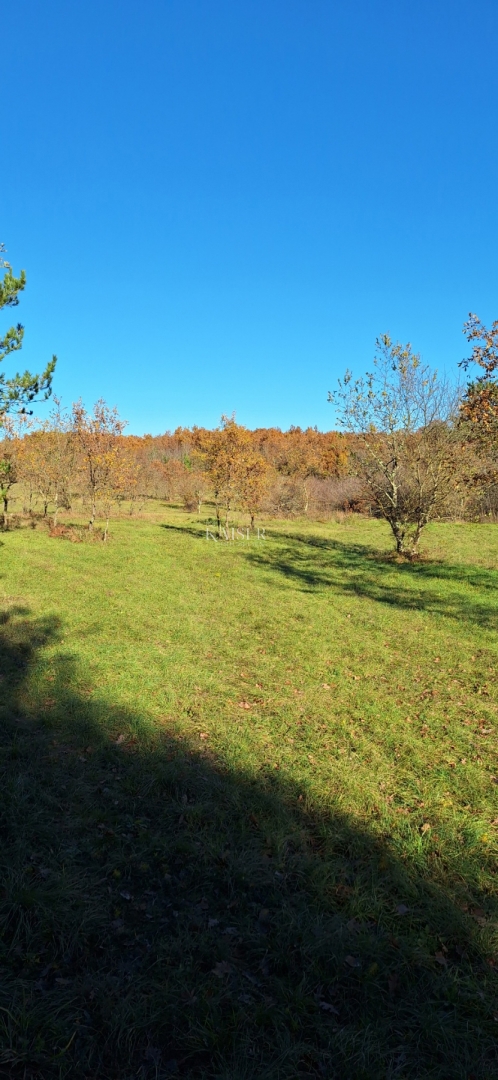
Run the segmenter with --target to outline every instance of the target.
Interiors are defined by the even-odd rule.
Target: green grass
[[[386,557],[390,540],[382,523],[351,518],[337,523],[271,523],[265,541],[207,542],[202,524],[168,508],[151,519],[114,523],[110,544],[73,544],[36,529],[2,534],[0,551],[1,891],[0,1075],[25,1080],[147,1080],[172,1076],[226,1080],[317,1078],[367,1080],[490,1080],[498,1075],[496,845],[498,814],[496,719],[498,536],[497,526],[440,524],[428,530],[423,561],[397,564]]]

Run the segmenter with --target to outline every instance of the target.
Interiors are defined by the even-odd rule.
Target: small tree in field
[[[49,504],[53,506],[53,520],[56,525],[59,508],[70,506],[71,486],[74,470],[75,448],[68,415],[62,408],[60,400],[55,398],[55,405],[48,420],[39,424],[24,418],[26,428],[22,438],[17,439],[18,476],[30,493],[30,503],[32,494],[37,494],[42,500],[44,516],[48,513]]]
[[[221,515],[223,514],[225,527],[228,527],[229,517],[239,495],[242,476],[241,471],[241,461],[249,446],[248,432],[236,423],[235,417],[222,416],[220,428],[213,433],[207,453],[206,458],[207,467],[214,490],[218,529],[221,529]]]
[[[183,502],[184,509],[190,512],[196,511],[200,516],[203,501],[208,491],[208,484],[206,474],[194,464],[188,467],[183,466],[183,474],[178,483],[178,490]]]
[[[116,408],[110,409],[101,398],[95,405],[92,414],[87,413],[81,401],[74,403],[72,413],[72,429],[79,452],[80,472],[84,493],[90,502],[90,514],[89,529],[93,531],[97,510],[97,503],[102,503],[107,522],[104,537],[107,538],[111,502],[122,487],[122,458],[119,438],[125,426],[124,422],[120,419]]]
[[[249,513],[251,529],[253,527],[256,514],[260,509],[268,490],[270,469],[268,464],[261,455],[249,452],[244,458],[240,487],[240,505]]]
[[[32,428],[32,422],[26,414],[12,416],[4,415],[1,419],[0,433],[3,437],[0,446],[0,498],[3,503],[3,515],[5,523],[8,510],[12,487],[23,480],[22,455],[25,434]]]
[[[357,381],[347,372],[337,391],[328,395],[336,406],[338,418],[342,428],[356,436],[352,455],[355,474],[360,478],[374,506],[390,526],[398,553],[412,557],[416,555],[421,534],[428,522],[441,513],[461,474],[462,445],[456,422],[458,411],[458,394],[436,372],[429,369],[412,350],[411,345],[394,344],[387,334],[378,339],[373,371]]]
[[[230,513],[238,505],[248,509],[252,520],[261,500],[266,479],[268,468],[264,458],[253,450],[250,431],[237,424],[234,417],[221,416],[221,428],[211,434],[206,453],[206,465],[214,490],[218,529],[221,530],[221,518],[223,513],[224,525],[228,529]]]
[[[5,521],[8,509],[10,490],[17,481],[17,475],[16,464],[11,455],[7,451],[0,460],[0,496],[3,506],[3,515]]]

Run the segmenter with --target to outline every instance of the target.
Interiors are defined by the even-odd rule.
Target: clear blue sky
[[[28,0],[2,5],[0,234],[15,269],[26,268],[29,284],[16,314],[27,327],[21,364],[37,371],[55,351],[60,356],[54,387],[67,404],[81,395],[88,406],[101,396],[117,407],[133,432],[160,432],[180,424],[215,425],[224,411],[248,426],[334,425],[326,394],[347,365],[359,374],[370,366],[376,336],[384,331],[415,346],[429,363],[451,372],[467,350],[460,328],[470,309],[487,322],[498,317],[498,0],[95,0]]]

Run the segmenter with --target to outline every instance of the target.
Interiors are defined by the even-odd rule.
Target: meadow
[[[386,525],[353,514],[332,522],[266,521],[266,535],[228,543],[206,540],[206,524],[173,507],[159,506],[148,517],[113,522],[109,543],[71,543],[39,529],[17,529],[0,535],[0,820],[1,824],[0,1075],[22,1080],[155,1080],[175,1076],[203,1080],[451,1080],[491,1080],[498,1075],[498,911],[496,885],[498,806],[497,716],[498,532],[496,525],[443,523],[428,527],[419,562],[394,562]]]

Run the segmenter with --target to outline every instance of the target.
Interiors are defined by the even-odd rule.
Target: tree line
[[[340,509],[372,513],[387,520],[399,555],[416,556],[420,537],[429,521],[447,516],[498,518],[498,320],[489,329],[472,313],[463,328],[473,352],[459,366],[476,373],[463,387],[431,370],[411,346],[393,342],[387,333],[378,339],[372,370],[357,380],[348,371],[328,398],[335,406],[338,431],[320,432],[315,428],[260,428],[252,431],[237,423],[234,415],[224,416],[215,431],[200,427],[180,428],[157,437],[124,435],[125,424],[116,411],[100,399],[89,413],[80,400],[67,411],[58,399],[47,421],[34,421],[30,405],[51,395],[55,356],[40,375],[0,376],[0,488],[4,525],[8,523],[9,503],[14,485],[21,485],[24,514],[32,514],[41,506],[44,517],[50,516],[55,527],[60,508],[69,510],[76,496],[88,507],[88,529],[93,532],[97,515],[106,521],[103,536],[107,538],[110,517],[115,504],[127,502],[131,513],[150,499],[180,500],[186,510],[199,512],[207,498],[213,503],[218,529],[227,527],[234,511],[247,514],[252,526],[258,515],[321,515]],[[5,272],[0,285],[0,308],[16,306],[26,281],[24,271],[16,278],[0,247],[0,264]],[[0,362],[22,346],[24,329],[19,323],[0,339]]]
[[[219,530],[228,526],[236,512],[252,525],[262,516],[323,516],[341,510],[381,515],[390,525],[398,553],[415,554],[423,528],[434,518],[452,517],[476,519],[498,516],[498,457],[491,419],[484,424],[474,415],[478,405],[421,364],[409,349],[383,339],[374,373],[361,380],[342,379],[337,397],[337,413],[343,432],[294,427],[284,432],[277,428],[249,430],[225,415],[216,429],[180,427],[157,437],[126,435],[118,412],[100,399],[89,413],[80,401],[66,411],[57,397],[48,420],[40,422],[25,414],[4,416],[0,455],[0,492],[5,524],[14,490],[25,515],[42,514],[56,526],[60,510],[70,510],[78,499],[88,511],[88,530],[93,531],[97,517],[105,522],[104,539],[114,510],[119,505],[131,514],[141,511],[149,500],[161,499],[181,504],[186,511],[199,513],[208,500]],[[486,391],[486,418],[490,410]]]
[[[26,415],[3,416],[3,438],[0,444],[0,495],[5,519],[13,493],[21,494],[23,514],[41,513],[56,523],[60,509],[69,510],[76,499],[81,499],[88,510],[89,530],[93,529],[97,515],[108,523],[113,507],[121,503],[132,514],[142,509],[148,500],[161,499],[180,503],[187,511],[200,513],[206,498],[213,504],[218,527],[227,526],[235,510],[246,514],[252,525],[259,514],[296,515],[338,508],[346,510],[359,506],[359,487],[349,473],[349,438],[334,431],[326,433],[295,427],[284,433],[277,428],[252,431],[237,423],[235,417],[222,417],[218,429],[180,428],[156,437],[124,435],[125,424],[114,410],[100,399],[89,413],[80,401],[67,411],[56,398],[55,405],[47,421],[40,422]]]

